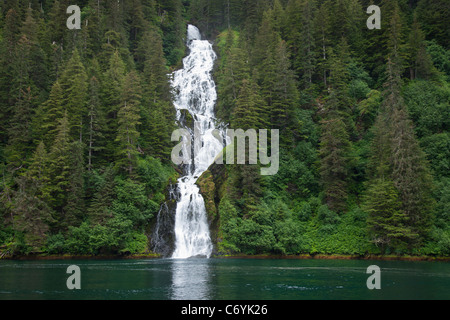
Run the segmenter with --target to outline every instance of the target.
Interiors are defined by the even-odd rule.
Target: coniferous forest
[[[218,57],[213,74],[217,87],[216,117],[231,128],[280,129],[280,166],[277,175],[262,176],[258,165],[213,165],[198,181],[205,200],[216,254],[266,254],[407,255],[450,256],[450,25],[450,3],[446,0],[39,0],[3,0],[0,7],[0,257],[31,254],[110,255],[151,254],[155,223],[162,204],[169,202],[169,188],[176,183],[181,171],[171,162],[171,135],[176,126],[169,74],[180,68],[186,52],[186,24],[195,24],[213,44]],[[373,3],[381,8],[381,29],[368,30],[366,9]],[[70,4],[81,7],[81,29],[69,30],[66,24]]]

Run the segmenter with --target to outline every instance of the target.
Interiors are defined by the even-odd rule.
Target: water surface
[[[116,260],[30,261],[0,261],[0,300],[10,299],[85,300],[272,300],[325,300],[412,299],[450,299],[450,265],[446,262],[367,261],[351,260],[232,259],[193,259]],[[369,290],[366,285],[367,277],[366,270],[371,265],[378,265],[381,269],[381,290]],[[81,272],[81,290],[69,290],[65,284],[69,275],[65,272],[70,265],[79,265]]]

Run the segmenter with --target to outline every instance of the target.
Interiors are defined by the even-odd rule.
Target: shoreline
[[[217,256],[213,258],[243,259],[274,259],[297,260],[303,260],[301,259],[310,260],[365,260],[388,261],[427,261],[431,262],[433,261],[446,262],[450,262],[450,257],[440,256],[411,256],[407,255],[403,256],[389,255],[364,255],[366,256],[355,255],[319,254],[314,255],[306,254],[301,254],[299,255],[251,255],[253,256],[245,255]]]
[[[324,254],[309,255],[311,254],[289,255],[278,255],[263,254],[259,255],[214,255],[210,258],[219,259],[250,259],[299,260],[305,259],[312,260],[364,260],[387,261],[411,261],[446,262],[450,262],[450,257],[440,256],[411,256],[407,255],[403,256],[389,255],[367,255],[363,256],[357,255],[336,255],[332,254],[328,255]],[[54,255],[33,254],[29,255],[8,257],[4,257],[0,260],[19,261],[72,260],[133,260],[156,259],[162,259],[166,258],[156,254],[146,254],[122,256],[118,255]]]

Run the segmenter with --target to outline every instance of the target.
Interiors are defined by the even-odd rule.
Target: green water
[[[450,264],[445,262],[366,261],[354,260],[302,260],[248,259],[190,259],[186,260],[154,259],[155,260],[78,261],[0,261],[0,300],[12,299],[19,300],[37,299],[56,300],[70,299],[75,300],[95,299],[108,300],[244,300],[323,300],[336,299],[340,300],[355,299],[359,300],[376,299],[450,299]],[[369,276],[366,271],[371,264],[381,267],[381,290],[368,290],[366,283]],[[66,272],[69,265],[78,265],[81,271],[81,290],[68,290],[66,283],[69,276]]]

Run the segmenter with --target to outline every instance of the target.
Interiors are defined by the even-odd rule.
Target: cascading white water
[[[196,183],[201,174],[207,170],[217,156],[223,149],[222,143],[214,137],[213,133],[215,129],[214,108],[217,98],[216,87],[211,75],[214,64],[217,57],[210,42],[206,40],[201,40],[200,32],[195,26],[189,25],[187,35],[187,45],[190,51],[189,55],[183,60],[183,68],[173,73],[172,85],[175,96],[174,103],[177,110],[178,123],[182,122],[180,110],[187,110],[192,116],[195,121],[195,128],[189,128],[194,144],[196,148],[192,165],[186,167],[185,175],[179,179],[178,184],[180,194],[176,209],[175,226],[175,249],[172,258],[187,258],[197,256],[203,256],[210,257],[213,247],[211,241],[204,200]]]

